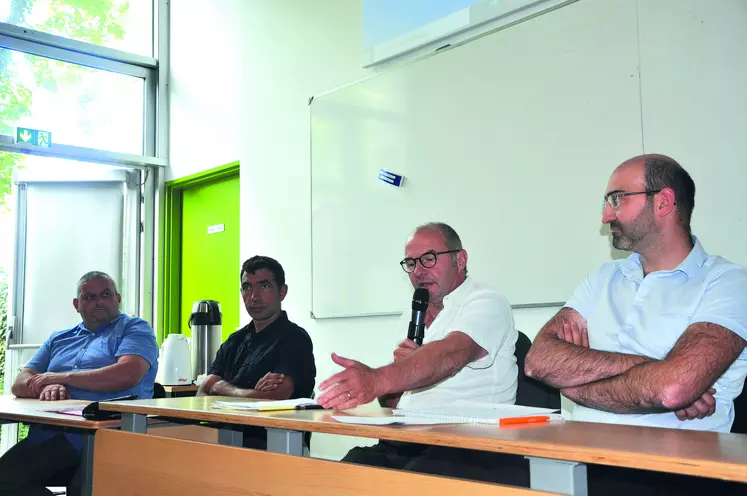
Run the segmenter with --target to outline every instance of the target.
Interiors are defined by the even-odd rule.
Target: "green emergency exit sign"
[[[52,133],[48,131],[37,130],[35,129],[18,127],[16,134],[16,143],[22,144],[26,144],[43,148],[51,148],[52,144]]]

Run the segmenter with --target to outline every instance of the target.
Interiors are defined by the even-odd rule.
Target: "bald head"
[[[414,288],[426,288],[429,292],[431,305],[442,306],[443,298],[461,284],[467,276],[467,253],[462,248],[461,240],[453,228],[443,223],[429,223],[420,226],[411,234],[405,246],[405,258],[415,261],[414,270],[408,274]],[[424,266],[422,257],[428,254],[429,253],[433,263],[426,262]]]
[[[437,233],[441,235],[446,249],[449,250],[462,250],[462,243],[460,237],[452,227],[445,223],[439,222],[431,222],[418,226],[408,239],[409,242],[417,233],[428,231]]]
[[[676,161],[668,156],[660,154],[643,154],[627,160],[617,167],[616,172],[623,169],[634,171],[639,168],[643,182],[642,186],[648,191],[656,191],[668,188],[674,190],[675,204],[680,226],[689,235],[691,231],[690,223],[694,207],[695,187],[693,180],[685,169]]]

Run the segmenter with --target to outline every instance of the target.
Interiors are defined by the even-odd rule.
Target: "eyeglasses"
[[[662,190],[661,189],[655,190],[635,192],[613,192],[608,194],[604,196],[604,201],[610,205],[614,209],[619,208],[620,204],[620,199],[623,197],[645,194],[645,195],[650,196],[658,193]]]
[[[401,261],[400,264],[404,271],[408,273],[413,273],[416,269],[418,259],[424,268],[431,268],[435,266],[438,260],[437,255],[443,254],[456,253],[463,250],[459,249],[444,251],[436,252],[427,252],[416,258],[406,258]]]

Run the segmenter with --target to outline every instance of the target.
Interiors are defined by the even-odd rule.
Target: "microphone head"
[[[426,311],[428,306],[429,300],[429,293],[427,289],[422,287],[420,288],[416,288],[413,295],[412,310],[417,311]]]

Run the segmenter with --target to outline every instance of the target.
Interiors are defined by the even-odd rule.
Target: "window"
[[[144,79],[106,71],[0,48],[0,134],[13,135],[15,126],[51,131],[53,143],[79,146],[139,155],[143,153]]]
[[[27,27],[39,31],[101,46],[149,57],[153,57],[153,0],[0,0],[0,21],[22,27]]]

